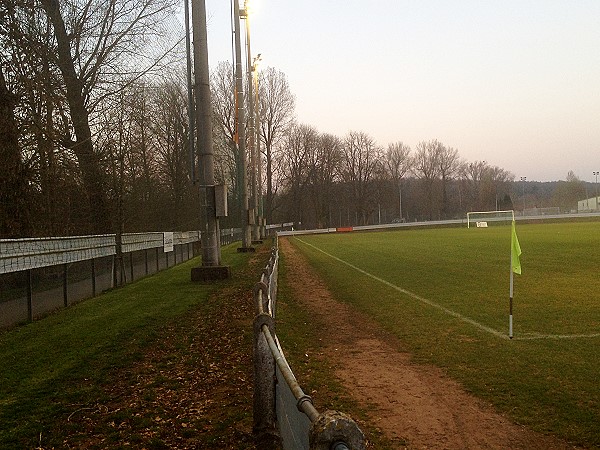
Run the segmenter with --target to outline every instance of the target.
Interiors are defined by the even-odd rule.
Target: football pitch
[[[529,425],[538,431],[551,432],[576,443],[591,446],[600,446],[600,237],[600,222],[516,224],[522,252],[521,259],[522,275],[514,275],[514,339],[508,339],[510,252],[510,225],[476,228],[407,229],[398,231],[339,233],[290,237],[290,241],[302,251],[327,282],[337,299],[353,305],[376,320],[387,330],[397,336],[417,360],[441,367],[468,390],[491,402],[518,422]]]

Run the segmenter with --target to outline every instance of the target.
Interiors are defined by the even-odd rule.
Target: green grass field
[[[183,322],[187,316],[198,310],[209,310],[216,305],[209,305],[209,295],[219,289],[240,282],[239,278],[207,284],[190,283],[190,269],[200,263],[196,258],[167,270],[57,312],[35,322],[0,333],[0,448],[37,448],[38,441],[43,441],[50,448],[63,448],[62,437],[80,430],[68,420],[73,411],[110,401],[104,389],[106,384],[142,358],[149,348],[159,347],[166,327],[173,323]],[[234,245],[223,249],[225,261],[238,273],[245,270],[250,254],[236,253]],[[248,278],[243,286],[253,284],[257,274],[243,275]],[[191,353],[185,346],[182,352]]]
[[[508,314],[510,247],[510,227],[423,229],[411,229],[396,231],[301,236],[289,239],[301,249],[324,277],[338,299],[352,304],[378,321],[385,328],[396,335],[417,360],[438,365],[474,394],[491,402],[518,422],[586,446],[600,446],[600,276],[600,222],[573,223],[517,224],[517,231],[523,253],[521,259],[523,275],[515,275],[514,302],[514,340],[508,340]]]

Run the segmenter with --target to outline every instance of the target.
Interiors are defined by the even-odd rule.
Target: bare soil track
[[[537,433],[515,424],[495,411],[491,406],[469,394],[457,383],[450,379],[438,368],[414,363],[410,354],[398,350],[399,346],[395,338],[386,334],[375,322],[348,306],[335,300],[322,280],[297,249],[286,239],[279,240],[289,274],[287,281],[295,298],[302,304],[321,328],[322,342],[326,343],[323,353],[337,368],[336,375],[358,403],[368,411],[371,421],[395,444],[394,448],[431,449],[565,449],[574,447],[558,439]]]

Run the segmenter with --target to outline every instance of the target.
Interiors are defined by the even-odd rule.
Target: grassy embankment
[[[124,287],[85,301],[35,322],[0,333],[0,448],[20,448],[80,446],[103,448],[121,444],[154,448],[197,446],[208,448],[234,440],[237,448],[251,448],[251,390],[250,381],[252,301],[247,298],[268,257],[268,249],[255,255],[235,253],[235,244],[222,250],[224,261],[233,268],[234,277],[230,280],[209,284],[194,284],[189,281],[191,267],[200,263],[197,258]],[[180,404],[169,404],[178,395]],[[208,407],[204,410],[196,404],[200,402]]]

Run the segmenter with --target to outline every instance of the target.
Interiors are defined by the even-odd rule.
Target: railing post
[[[112,271],[112,277],[111,288],[115,288],[117,286],[117,282],[116,263],[116,255],[113,255],[112,258],[112,268],[111,273]]]
[[[92,296],[95,297],[96,295],[96,277],[95,262],[95,258],[92,257],[91,260],[91,264],[92,288]]]
[[[64,307],[66,308],[68,305],[68,264],[64,262],[63,267],[63,295]]]
[[[275,392],[276,385],[275,362],[262,330],[263,325],[274,327],[273,318],[267,314],[260,314],[255,317],[253,330],[254,334],[253,357],[254,382],[253,417],[254,421],[253,431],[257,448],[265,449],[278,448],[279,438],[276,425]]]
[[[32,269],[28,269],[27,272],[27,299],[28,317],[28,321],[31,322],[33,321],[33,316],[32,299],[33,295],[32,276]]]
[[[133,255],[134,257],[134,251],[132,251],[129,253],[130,259],[130,266],[131,282],[135,281],[134,280],[134,260]]]
[[[145,265],[145,273],[146,277],[149,273],[148,260],[148,249],[144,249]]]

